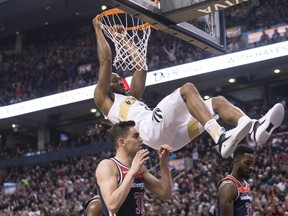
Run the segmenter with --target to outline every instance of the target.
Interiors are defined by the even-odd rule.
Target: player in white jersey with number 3
[[[166,96],[152,111],[140,100],[144,92],[147,71],[141,68],[135,62],[135,71],[132,78],[129,91],[126,91],[121,78],[118,74],[112,72],[112,56],[110,47],[102,31],[102,24],[96,19],[93,20],[97,42],[97,49],[99,62],[100,66],[99,71],[99,79],[94,94],[94,101],[103,114],[114,124],[121,121],[127,121],[132,120],[136,122],[136,127],[140,134],[145,144],[157,150],[163,142],[169,145],[176,151],[190,142],[205,130],[209,133],[215,143],[215,147],[222,157],[227,158],[233,153],[239,142],[248,135],[259,144],[265,143],[269,138],[272,132],[282,123],[284,116],[284,108],[281,104],[277,104],[272,108],[268,112],[264,117],[258,120],[252,120],[246,114],[223,97],[222,96],[214,97],[206,101],[204,101],[195,86],[191,83],[187,83],[177,89],[171,94]],[[133,59],[134,55],[137,51],[134,46],[128,43],[124,46],[131,54],[130,58],[136,62],[140,60],[138,56]],[[218,123],[214,116],[217,116],[225,122],[235,126],[233,129],[227,131],[222,127]],[[115,26],[117,34],[114,38],[120,38],[119,35],[123,34],[124,39],[126,34],[124,28],[120,26]]]

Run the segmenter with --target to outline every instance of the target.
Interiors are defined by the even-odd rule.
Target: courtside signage
[[[31,100],[11,105],[0,107],[0,119],[2,119],[20,115],[51,108],[69,104],[82,101],[84,100],[91,99],[92,96],[93,98],[93,94],[95,86],[87,86],[89,87],[85,87],[52,95]]]
[[[162,83],[184,78],[207,73],[215,72],[221,70],[248,64],[286,56],[288,55],[288,41],[265,46],[247,50],[215,57],[198,61],[172,67],[154,71],[147,73],[146,86],[156,85]],[[95,85],[86,87],[52,95],[24,102],[6,106],[0,107],[0,119],[2,119],[25,114],[33,112],[69,104],[86,100],[93,98]],[[132,77],[127,77],[126,80],[128,84],[130,84]]]

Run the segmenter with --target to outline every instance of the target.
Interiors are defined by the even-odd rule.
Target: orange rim
[[[109,16],[117,14],[126,14],[126,12],[117,8],[112,8],[114,9],[110,9],[105,11],[100,14],[99,13],[96,17],[96,19],[104,25],[102,22],[102,18],[105,16]],[[145,29],[149,27],[155,28],[154,26],[148,23],[144,23],[144,24],[136,26],[130,27],[126,27],[124,26],[127,31],[135,30],[136,29],[141,30]]]

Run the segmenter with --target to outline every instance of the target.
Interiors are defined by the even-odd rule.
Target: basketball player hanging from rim
[[[143,143],[157,150],[163,143],[170,145],[175,151],[181,148],[190,142],[205,130],[208,132],[214,141],[216,150],[222,157],[227,158],[233,153],[238,143],[247,136],[259,144],[266,143],[272,132],[282,123],[284,115],[284,107],[279,103],[269,110],[267,114],[258,120],[250,119],[245,113],[221,96],[210,98],[204,102],[195,86],[191,83],[187,83],[182,86],[166,97],[153,109],[149,108],[140,100],[144,92],[147,69],[146,62],[138,62],[146,60],[146,56],[139,56],[140,50],[127,33],[127,26],[108,26],[103,23],[103,17],[96,17],[93,21],[95,30],[99,63],[99,79],[94,94],[94,101],[103,114],[114,124],[118,122],[132,120],[136,122],[136,128],[140,132]],[[129,58],[120,59],[123,61],[131,61],[129,65],[135,66],[129,92],[125,90],[121,77],[117,74],[112,72],[112,56],[110,47],[104,36],[103,32],[114,42],[116,49],[122,46]],[[221,119],[225,122],[236,126],[232,129],[227,131],[217,123],[217,118]],[[123,50],[117,54],[114,60],[114,66],[116,58],[119,62],[119,55],[123,54]],[[149,37],[150,32],[146,33]]]

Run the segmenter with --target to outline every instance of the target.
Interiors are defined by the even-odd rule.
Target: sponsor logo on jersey
[[[144,183],[133,183],[132,186],[132,188],[144,188]]]

